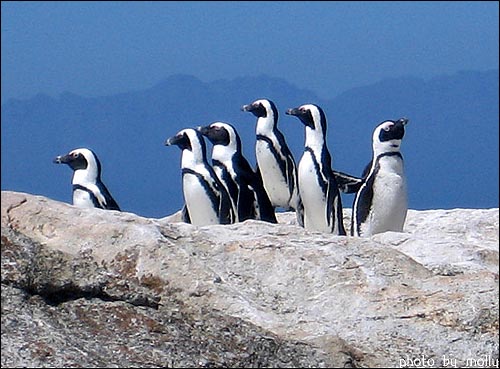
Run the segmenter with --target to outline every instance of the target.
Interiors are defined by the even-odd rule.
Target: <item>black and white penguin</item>
[[[298,183],[296,164],[292,154],[285,140],[284,136],[277,126],[278,120],[278,111],[273,101],[266,99],[260,99],[242,107],[243,111],[250,112],[257,117],[256,132],[256,144],[255,148],[257,165],[257,171],[260,171],[264,186],[273,206],[282,208],[286,210],[296,210],[301,207]],[[299,223],[303,223],[303,219],[298,219]]]
[[[342,205],[338,185],[331,167],[331,157],[326,144],[327,121],[323,110],[315,104],[307,104],[300,107],[286,110],[286,114],[298,117],[305,127],[305,149],[298,166],[298,177],[300,194],[304,209],[304,227],[310,230],[326,232],[342,235],[346,234],[343,222]]]
[[[175,136],[168,138],[165,142],[165,146],[176,145],[182,150],[181,162],[183,191],[185,202],[185,208],[183,214],[183,220],[188,223],[200,226],[216,224],[228,224],[233,223],[234,214],[229,196],[226,190],[207,161],[205,141],[201,133],[193,129],[189,128],[179,131]]]
[[[355,236],[368,237],[374,234],[389,231],[402,232],[405,221],[408,207],[407,190],[403,158],[400,152],[400,147],[408,119],[402,118],[396,121],[388,120],[383,122],[376,127],[373,133],[373,155],[372,160],[365,169],[363,173],[363,182],[354,199],[351,226],[351,235]]]
[[[242,153],[242,149],[241,140],[235,128],[231,124],[220,122],[215,122],[207,126],[198,128],[199,131],[210,140],[213,145],[212,158],[212,162],[215,172],[228,191],[232,202],[234,211],[237,215],[237,221],[241,222],[247,219],[257,219],[273,223],[277,223],[273,206],[264,188],[261,176],[257,173],[255,173]]]
[[[63,163],[69,165],[74,171],[72,180],[73,198],[73,205],[84,208],[90,208],[94,207],[103,209],[114,210],[120,210],[119,206],[113,198],[101,179],[101,164],[97,156],[92,150],[85,148],[81,148],[73,150],[64,156],[58,156],[52,161],[57,164]]]

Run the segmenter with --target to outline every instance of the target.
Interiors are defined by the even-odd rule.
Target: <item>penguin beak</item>
[[[409,122],[409,119],[405,118],[400,118],[398,122],[404,126]]]
[[[287,109],[285,113],[288,115],[299,116],[301,115],[301,113],[300,109],[296,108],[289,108],[291,109]]]
[[[203,136],[207,136],[207,134],[208,134],[210,130],[210,126],[208,126],[202,127],[200,126],[195,129],[203,135]]]
[[[165,146],[177,145],[182,142],[181,141],[183,137],[184,136],[179,135],[174,136],[167,139],[164,143]]]
[[[252,105],[248,104],[250,105],[243,105],[241,108],[242,111],[249,112],[252,110]]]
[[[187,134],[186,133],[182,133],[180,132],[174,136],[169,138],[165,141],[165,146],[169,146],[174,145],[178,146],[181,150],[187,149],[191,150],[191,143],[189,138]]]
[[[254,103],[242,106],[241,110],[248,112],[250,112],[255,116],[259,118],[262,117],[266,117],[267,115],[266,108],[260,103]]]
[[[53,159],[53,163],[59,164],[63,163],[67,163],[69,162],[69,158],[68,155],[65,155],[63,156],[60,155]]]

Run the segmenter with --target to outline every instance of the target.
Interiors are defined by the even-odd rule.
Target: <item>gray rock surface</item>
[[[279,225],[250,220],[236,225],[197,227],[175,221],[176,215],[161,219],[146,219],[131,213],[78,208],[40,196],[2,190],[2,314],[1,365],[7,367],[306,367],[398,367],[421,363],[428,366],[498,366],[498,319],[499,209],[409,210],[404,233],[387,232],[364,239],[309,232],[296,225],[294,213],[279,213]],[[349,212],[346,208],[344,224],[349,225]]]

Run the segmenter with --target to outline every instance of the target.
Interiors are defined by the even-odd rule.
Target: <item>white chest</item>
[[[271,201],[274,206],[288,207],[288,203],[291,196],[287,181],[287,176],[282,174],[279,164],[277,160],[269,148],[269,143],[262,140],[257,140],[256,145],[256,159],[262,175],[263,183]],[[282,156],[277,159],[285,163],[286,163],[286,159]]]
[[[369,233],[374,234],[389,231],[402,231],[406,217],[408,205],[407,192],[407,186],[403,168],[403,161],[398,157],[389,157],[380,159],[380,167],[373,183],[373,196],[369,224]]]
[[[306,229],[326,232],[330,231],[326,212],[327,206],[326,198],[321,187],[312,156],[310,152],[305,152],[302,157],[299,163],[298,173],[299,181],[299,189],[304,208],[304,225]]]
[[[81,190],[76,188],[73,192],[73,205],[82,208],[91,208],[95,207],[90,195],[87,191]]]
[[[189,212],[191,221],[191,224],[200,226],[214,224],[218,224],[219,220],[217,212],[218,206],[214,207],[211,200],[197,175],[187,173],[183,175],[183,190],[185,202]]]

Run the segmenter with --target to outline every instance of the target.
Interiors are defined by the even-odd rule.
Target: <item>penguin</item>
[[[266,99],[259,99],[247,105],[242,106],[242,111],[249,112],[257,117],[256,132],[256,144],[255,148],[257,167],[256,171],[260,171],[262,178],[264,187],[274,207],[280,207],[286,210],[291,210],[296,211],[302,207],[299,193],[297,171],[295,160],[285,140],[284,136],[277,126],[278,120],[278,111],[273,101]],[[298,218],[299,224],[303,224],[303,219]]]
[[[355,196],[352,210],[351,231],[351,236],[369,237],[374,234],[389,231],[402,232],[406,217],[408,206],[406,177],[405,179],[403,157],[400,151],[401,144],[405,131],[405,125],[409,122],[405,117],[396,121],[388,120],[381,123],[375,128],[372,138],[372,159],[363,172],[363,183]]]
[[[281,207],[287,210],[295,210],[302,206],[298,188],[298,180],[295,161],[291,152],[289,149],[282,133],[277,127],[278,115],[278,111],[273,101],[266,99],[259,99],[250,104],[242,106],[243,111],[250,112],[257,117],[256,136],[256,148],[257,170],[261,171],[265,188],[272,202],[274,207]],[[340,171],[332,170],[340,191],[347,194],[355,193],[359,190],[363,179]]]
[[[85,148],[78,148],[63,156],[57,156],[52,162],[59,164],[63,163],[68,165],[74,170],[72,181],[73,201],[73,205],[83,208],[90,208],[94,207],[103,209],[120,211],[118,204],[111,195],[107,188],[101,180],[101,164],[97,156],[92,150]]]
[[[273,223],[277,223],[273,206],[263,186],[262,178],[259,173],[255,173],[242,153],[242,149],[241,140],[235,128],[230,124],[222,122],[215,122],[207,126],[198,128],[199,132],[208,138],[213,145],[212,156],[212,162],[215,172],[228,191],[236,217],[237,221],[241,222],[248,219],[257,219]]]
[[[331,156],[327,147],[326,142],[327,119],[325,114],[319,106],[314,104],[306,104],[296,108],[288,109],[285,114],[296,116],[305,125],[305,148],[298,166],[298,178],[300,194],[304,209],[304,227],[309,230],[333,233],[337,235],[346,235],[343,221],[342,204],[338,185],[331,167]]]
[[[183,193],[185,201],[185,205],[183,209],[183,218],[184,222],[200,226],[216,224],[228,224],[233,223],[234,214],[232,210],[230,198],[226,190],[207,161],[205,141],[201,133],[194,129],[188,128],[180,131],[174,136],[169,138],[164,142],[166,146],[176,145],[182,150],[181,163],[182,173]]]

